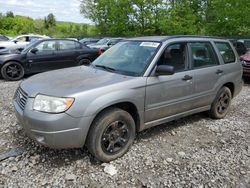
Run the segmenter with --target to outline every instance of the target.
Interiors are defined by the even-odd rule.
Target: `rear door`
[[[198,108],[210,105],[215,97],[220,78],[224,75],[223,65],[220,65],[218,58],[212,44],[208,41],[203,41],[205,42],[193,42],[189,43],[189,47],[191,51],[191,57],[192,67],[194,75],[194,97],[197,99],[193,101],[194,108]]]
[[[29,64],[30,68],[30,72],[41,72],[55,69],[58,60],[56,54],[56,41],[54,40],[47,40],[49,41],[44,41],[33,47],[37,49],[37,51],[36,53],[32,53],[30,50],[27,54],[27,61]]]
[[[77,43],[77,42],[69,40],[59,40],[58,43],[58,49],[57,53],[58,61],[58,66],[60,66],[60,68],[63,68],[75,66],[77,65],[77,57],[79,56],[80,52],[80,44]]]

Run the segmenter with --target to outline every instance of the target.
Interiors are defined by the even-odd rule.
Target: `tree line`
[[[99,33],[105,35],[118,35],[127,36],[150,35],[162,35],[185,34],[212,35],[232,37],[243,36],[250,36],[250,0],[167,0],[81,0],[81,13],[95,23]]]
[[[13,12],[7,12],[6,14],[0,13],[0,34],[8,35],[9,36],[13,36],[30,33],[34,33],[51,36],[52,37],[74,37],[78,38],[85,36],[96,35],[95,26],[93,26],[86,24],[82,24],[67,22],[58,22],[53,14],[51,13],[43,19],[37,19],[35,20],[31,18],[14,14]]]

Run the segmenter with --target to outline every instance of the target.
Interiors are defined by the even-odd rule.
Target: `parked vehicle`
[[[231,41],[237,52],[239,56],[243,55],[248,51],[246,47],[243,42],[241,42],[234,40],[233,42],[231,39]]]
[[[136,132],[192,114],[204,111],[208,111],[211,117],[217,119],[225,117],[228,112],[232,100],[242,89],[242,67],[235,50],[229,41],[217,38],[185,36],[171,36],[169,37],[146,37],[124,40],[111,48],[98,58],[89,66],[85,66],[72,68],[40,74],[23,81],[17,90],[13,101],[17,118],[29,136],[41,144],[54,148],[77,148],[86,145],[88,149],[97,159],[106,162],[116,159],[126,153],[133,142]]]
[[[244,44],[247,49],[247,51],[250,51],[250,39],[239,39],[238,42],[240,42]]]
[[[1,41],[0,44],[0,50],[7,50],[5,49],[12,50],[18,50],[20,51],[24,49],[29,43],[40,39],[48,38],[50,38],[46,36],[31,34],[27,34],[29,35],[21,35],[11,39],[8,41]]]
[[[102,39],[100,38],[84,38],[78,41],[85,45],[94,44],[98,42],[98,41]]]
[[[250,76],[250,52],[249,52],[245,54],[241,56],[240,55],[240,59],[242,63],[243,69],[243,76],[248,77]]]
[[[3,55],[0,56],[0,68],[2,77],[6,80],[12,80],[10,81],[20,80],[26,74],[37,73],[57,69],[75,66],[82,65],[87,65],[91,63],[95,59],[98,57],[98,50],[91,49],[74,40],[62,39],[44,39],[32,43],[28,46],[20,53]]]
[[[71,40],[78,41],[78,39],[76,38],[65,38]]]
[[[100,40],[96,43],[87,45],[89,47],[95,49],[101,49],[102,52],[106,51],[108,49],[119,42],[123,40],[123,38],[104,38]]]
[[[9,39],[7,36],[3,35],[0,34],[0,42],[3,41],[8,41]]]

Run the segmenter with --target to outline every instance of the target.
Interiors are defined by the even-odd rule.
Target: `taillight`
[[[98,49],[98,54],[99,56],[103,53],[101,48]]]

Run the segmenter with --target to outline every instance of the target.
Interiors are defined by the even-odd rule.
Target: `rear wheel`
[[[87,140],[87,146],[89,151],[93,155],[99,160],[104,162],[108,162],[118,158],[124,155],[132,144],[135,137],[135,123],[133,119],[129,113],[123,110],[117,108],[113,108],[105,111],[99,115],[93,123],[90,129]]]
[[[24,69],[22,65],[20,63],[16,62],[9,62],[5,64],[4,64],[2,68],[1,69],[1,73],[2,77],[6,80],[12,81],[21,80],[19,79],[23,78],[24,74]]]
[[[225,117],[228,112],[231,103],[232,95],[230,89],[227,87],[222,87],[219,91],[213,103],[212,104],[210,111],[210,116],[215,119],[220,119]]]
[[[79,66],[82,65],[88,65],[92,62],[88,59],[81,59],[78,64]]]

